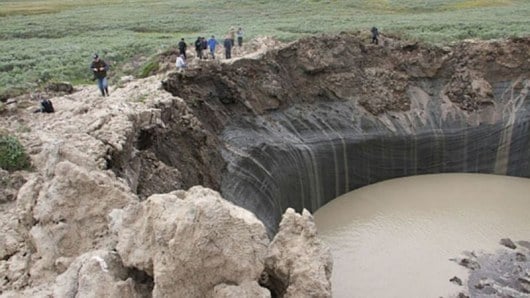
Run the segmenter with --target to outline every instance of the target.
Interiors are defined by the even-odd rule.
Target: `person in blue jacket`
[[[210,39],[208,41],[208,45],[212,59],[215,59],[215,50],[218,43],[213,34]]]

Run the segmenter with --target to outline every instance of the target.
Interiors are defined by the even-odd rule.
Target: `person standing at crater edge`
[[[186,53],[187,44],[185,42],[184,38],[181,38],[181,40],[178,44],[179,51],[179,55],[183,55],[185,60],[187,58]]]
[[[208,46],[210,50],[210,53],[212,57],[212,59],[215,59],[215,50],[218,43],[213,34],[210,39],[208,41]]]
[[[239,27],[236,33],[237,35],[237,42],[239,47],[242,47],[243,39],[243,31],[241,27]]]
[[[207,59],[207,54],[206,50],[208,49],[208,42],[205,37],[201,37],[201,41],[202,53],[203,51],[202,55],[203,59]]]
[[[227,35],[224,40],[223,47],[224,45],[225,51],[225,58],[227,59],[231,59],[231,50],[233,45],[233,41],[230,39],[230,35]]]
[[[93,55],[93,60],[90,67],[94,75],[94,79],[98,79],[97,80],[98,87],[102,94],[102,96],[109,96],[107,76],[107,72],[109,68],[108,64],[100,58],[98,54],[97,53]]]
[[[375,43],[377,46],[378,42],[378,39],[379,33],[377,28],[376,27],[372,27],[371,31],[372,35],[372,38],[371,43]]]
[[[184,55],[182,54],[181,54],[177,57],[176,62],[176,66],[178,74],[179,73],[184,73],[184,71],[187,67],[187,66]]]
[[[200,36],[199,36],[194,43],[197,57],[198,59],[202,59],[203,47],[202,40]]]
[[[235,44],[236,29],[233,27],[231,27],[228,34],[229,36],[227,37],[231,40],[232,46],[232,48]]]

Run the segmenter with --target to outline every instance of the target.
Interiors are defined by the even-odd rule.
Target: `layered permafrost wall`
[[[275,231],[281,215],[287,207],[314,211],[339,195],[369,184],[393,178],[421,174],[455,172],[499,174],[530,178],[530,103],[528,99],[528,82],[504,82],[493,83],[495,101],[487,107],[473,112],[464,111],[456,108],[448,109],[443,99],[430,98],[419,89],[408,90],[413,103],[409,112],[392,112],[377,116],[363,112],[352,102],[330,102],[313,105],[296,105],[284,111],[250,119],[225,128],[222,138],[228,144],[222,155],[228,162],[227,172],[223,176],[221,189],[224,197],[254,212],[266,225],[271,233]]]
[[[166,117],[168,122],[192,117],[199,124],[190,131],[186,125],[174,125],[162,135],[158,133],[152,149],[161,160],[173,167],[188,169],[184,186],[207,182],[209,187],[220,189],[224,197],[254,212],[266,225],[271,233],[275,231],[281,215],[287,207],[314,211],[337,196],[362,186],[391,178],[431,173],[456,172],[485,173],[530,177],[530,104],[528,98],[530,79],[530,38],[485,42],[471,41],[441,48],[388,38],[380,45],[370,45],[357,34],[342,33],[334,36],[309,37],[258,55],[228,60],[221,63],[199,62],[200,67],[190,69],[184,74],[172,74],[164,85],[166,90],[183,99],[189,112],[181,117]],[[187,145],[192,134],[192,146]]]

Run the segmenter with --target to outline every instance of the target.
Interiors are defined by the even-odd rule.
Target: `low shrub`
[[[144,78],[154,74],[158,71],[159,67],[159,63],[158,59],[154,58],[152,58],[146,63],[142,66],[138,74],[137,73],[137,77],[142,78]]]
[[[26,169],[30,167],[30,160],[24,148],[20,143],[17,138],[12,136],[6,135],[0,135],[0,168],[10,171],[14,171],[19,170]]]

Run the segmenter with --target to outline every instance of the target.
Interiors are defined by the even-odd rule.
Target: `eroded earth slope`
[[[232,148],[225,131],[249,120],[271,126],[268,116],[298,106],[317,110],[333,102],[350,103],[357,113],[378,119],[414,113],[419,115],[433,97],[442,100],[444,115],[463,115],[470,124],[493,123],[503,117],[503,106],[496,102],[496,82],[506,81],[518,100],[527,103],[530,67],[530,38],[498,41],[469,41],[441,48],[390,38],[384,39],[381,45],[371,45],[354,34],[310,37],[286,45],[264,39],[259,42],[269,46],[248,48],[232,60],[194,61],[184,75],[171,72],[142,80],[128,79],[111,88],[111,97],[99,97],[95,86],[79,86],[74,93],[51,98],[56,109],[54,114],[32,114],[37,103],[28,96],[19,97],[0,116],[1,132],[17,136],[31,156],[33,167],[30,171],[0,172],[0,228],[0,295],[7,297],[97,297],[103,293],[125,297],[164,297],[169,293],[211,297],[330,296],[331,257],[328,250],[318,239],[311,215],[307,211],[287,209],[281,222],[277,216],[270,220],[280,227],[274,239],[269,241],[271,225],[264,224],[253,214],[226,201],[219,194],[229,165],[226,152],[245,158],[258,149]],[[241,201],[253,201],[252,197],[243,197]],[[175,56],[168,52],[168,62]]]

